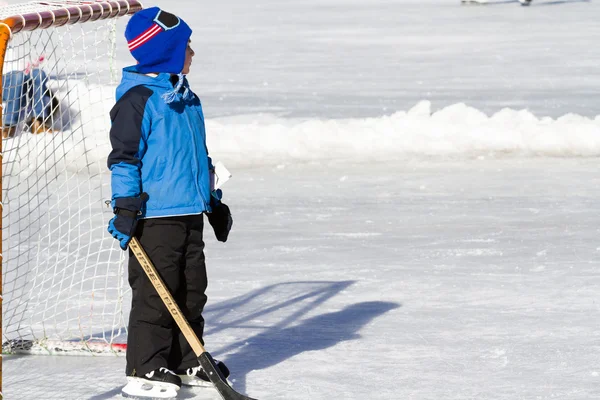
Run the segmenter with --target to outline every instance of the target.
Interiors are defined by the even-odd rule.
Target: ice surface
[[[223,190],[236,222],[228,243],[220,244],[206,231],[209,278],[206,346],[214,356],[224,360],[232,370],[235,388],[261,400],[502,399],[552,399],[586,400],[599,398],[598,264],[600,215],[598,161],[600,146],[599,54],[597,50],[599,2],[535,1],[529,9],[510,1],[488,6],[460,7],[459,1],[373,0],[220,1],[206,6],[189,0],[156,4],[185,16],[194,29],[193,43],[197,52],[190,79],[204,103],[211,153],[234,174]],[[7,399],[116,399],[125,382],[123,357],[4,357],[4,393]],[[204,399],[212,396],[183,391],[181,399]],[[121,52],[118,60],[125,66],[128,56]]]
[[[235,387],[260,399],[467,399],[590,399],[598,397],[597,296],[600,284],[597,274],[600,182],[595,159],[506,160],[457,162],[328,167],[318,165],[237,170],[225,194],[234,213],[235,227],[227,244],[218,244],[207,230],[207,255],[210,279],[206,343],[213,355],[226,361],[233,373]],[[4,357],[5,392],[8,399],[114,399],[124,382],[124,358],[86,357]]]

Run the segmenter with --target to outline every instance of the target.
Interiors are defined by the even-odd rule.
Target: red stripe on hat
[[[130,40],[128,43],[130,46],[135,44],[136,42],[140,40],[151,31],[155,29],[158,25],[157,24],[153,24],[146,30],[141,33],[136,37]]]
[[[132,40],[128,42],[129,50],[133,50],[145,43],[156,35],[161,32],[162,28],[159,25],[155,24]]]

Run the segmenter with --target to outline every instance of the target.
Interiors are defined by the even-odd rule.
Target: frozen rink
[[[600,188],[596,159],[489,160],[365,166],[300,166],[236,171],[227,193],[236,223],[229,242],[221,246],[209,234],[207,248],[210,282],[206,347],[217,357],[225,360],[234,372],[236,388],[260,399],[376,399],[592,399],[600,397],[599,337],[597,296],[600,285],[596,270],[599,256]],[[6,399],[114,399],[124,383],[124,357],[4,357],[4,380]],[[183,399],[217,399],[216,395],[201,397],[182,390]]]
[[[189,79],[204,103],[210,152],[230,169],[234,177],[225,187],[225,201],[233,211],[234,227],[227,244],[217,243],[209,228],[206,233],[209,279],[206,346],[214,357],[224,360],[232,371],[234,388],[261,400],[496,400],[590,400],[600,398],[599,260],[600,256],[600,96],[600,53],[598,49],[600,2],[534,0],[530,9],[506,0],[493,5],[461,7],[455,0],[304,0],[258,1],[226,0],[200,7],[194,0],[150,3],[184,16],[196,31],[192,40],[197,53]],[[7,400],[117,400],[124,381],[124,357],[3,356],[3,392]],[[218,396],[210,390],[198,393],[182,389],[179,399],[216,400]],[[127,64],[127,54],[120,54],[119,62]],[[102,148],[96,155],[99,160],[107,156]]]

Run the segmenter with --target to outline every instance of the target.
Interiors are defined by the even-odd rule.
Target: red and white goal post
[[[124,352],[130,293],[127,286],[124,254],[105,229],[112,212],[104,203],[110,196],[110,177],[105,163],[110,150],[109,133],[110,124],[109,111],[114,103],[114,90],[121,73],[116,64],[117,54],[126,55],[126,49],[117,49],[125,41],[122,32],[126,22],[118,19],[143,9],[138,0],[65,1],[34,1],[0,8],[0,52],[2,73],[3,135],[1,151],[2,159],[2,295],[2,349],[4,353],[73,354],[111,354]]]

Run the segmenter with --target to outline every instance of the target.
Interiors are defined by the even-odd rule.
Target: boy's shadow
[[[303,352],[326,349],[341,342],[360,338],[359,330],[373,319],[400,306],[399,303],[372,301],[352,304],[339,311],[319,315],[302,321],[294,326],[281,329],[269,329],[246,340],[247,345],[243,347],[237,352],[227,357],[226,362],[234,371],[236,389],[244,394],[246,387],[245,378],[252,370],[267,369]]]

